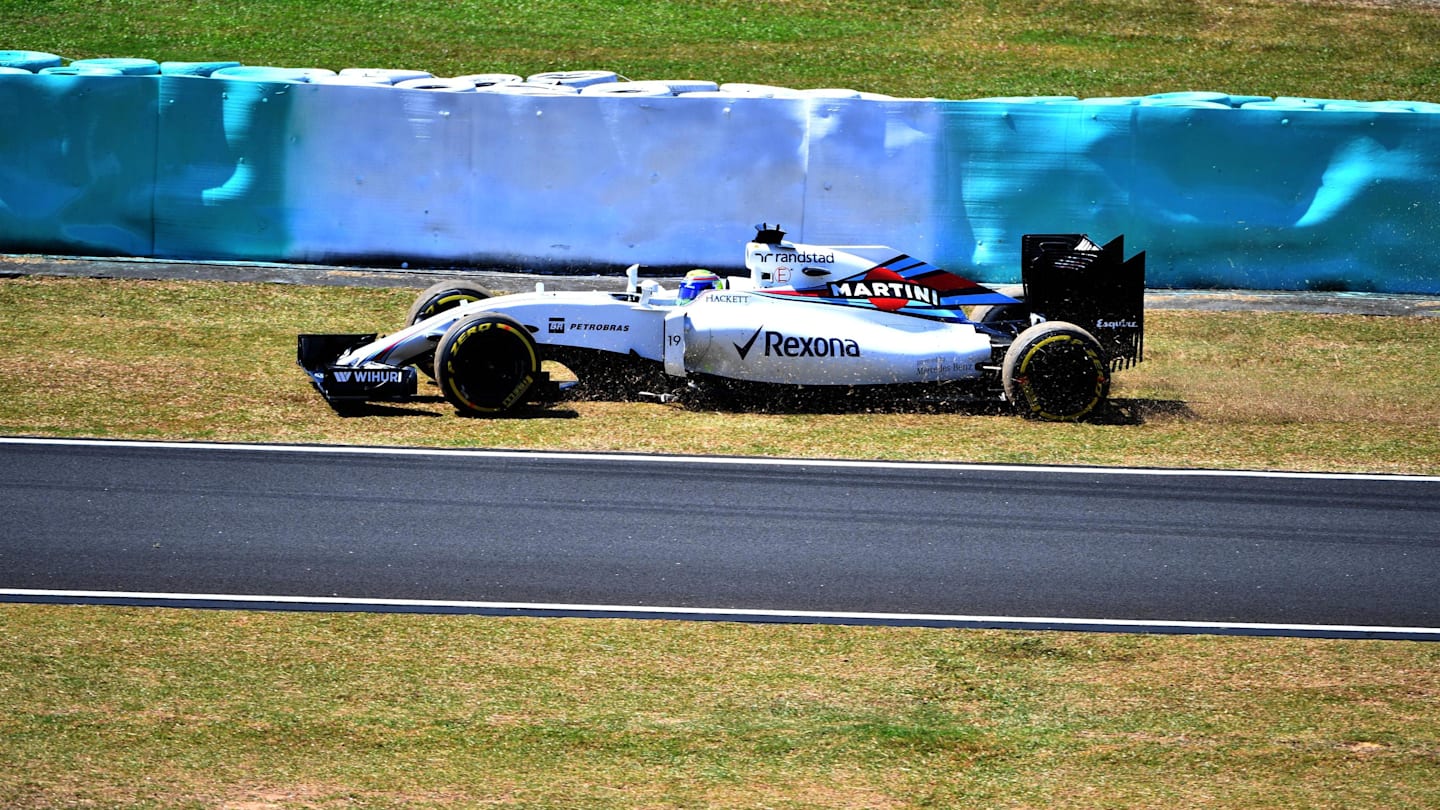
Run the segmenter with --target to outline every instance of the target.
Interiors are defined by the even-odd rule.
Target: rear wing
[[[1090,331],[1106,350],[1112,370],[1127,368],[1142,360],[1144,318],[1145,254],[1141,252],[1127,260],[1124,256],[1123,236],[1117,237],[1102,247],[1081,234],[1027,234],[1022,239],[1022,277],[1028,309],[1048,320],[1068,321]]]

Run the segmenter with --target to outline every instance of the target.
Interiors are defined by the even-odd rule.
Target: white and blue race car
[[[1080,234],[1026,235],[1022,243],[1022,289],[1005,294],[884,246],[831,246],[791,243],[780,228],[762,225],[746,248],[747,275],[724,278],[704,270],[691,271],[675,290],[639,276],[639,266],[630,267],[621,291],[537,291],[495,296],[469,281],[445,281],[423,292],[412,306],[404,328],[388,335],[310,334],[298,336],[298,361],[316,388],[337,410],[373,401],[401,401],[417,396],[417,368],[433,378],[445,398],[463,415],[501,415],[530,403],[555,402],[568,388],[638,394],[640,381],[672,380],[681,391],[690,386],[851,390],[885,387],[899,395],[908,390],[944,389],[1008,402],[1027,417],[1060,421],[1084,419],[1107,401],[1112,372],[1140,361],[1143,337],[1144,253],[1125,260],[1121,237],[1103,246]],[[561,384],[551,379],[546,360],[568,368],[579,380]]]

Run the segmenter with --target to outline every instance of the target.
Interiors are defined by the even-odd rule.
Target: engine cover
[[[863,385],[951,381],[977,378],[992,355],[990,338],[967,324],[941,321],[772,296],[757,291],[721,291],[705,295],[686,310],[684,365],[687,371],[750,381],[805,385]]]

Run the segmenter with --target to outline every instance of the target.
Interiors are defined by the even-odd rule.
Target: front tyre
[[[450,280],[436,283],[419,294],[407,314],[405,325],[412,325],[446,310],[471,302],[491,298],[492,294],[488,289],[476,283],[462,280]]]
[[[1049,421],[1076,421],[1085,417],[1107,399],[1110,381],[1109,366],[1103,349],[1096,338],[1081,327],[1063,321],[1050,321],[1034,325],[1020,333],[1006,352],[1002,368],[1002,382],[1006,396],[1024,416]]]
[[[454,279],[433,284],[418,295],[407,313],[405,324],[409,326],[465,304],[490,298],[492,294],[488,289],[474,282]],[[415,365],[427,375],[431,375],[433,366],[433,353],[415,358]]]
[[[527,393],[540,376],[541,360],[536,342],[525,327],[513,318],[502,314],[483,312],[459,320],[446,331],[437,345],[434,361],[434,376],[445,398],[461,413],[466,415],[493,416],[508,412],[524,402]]]

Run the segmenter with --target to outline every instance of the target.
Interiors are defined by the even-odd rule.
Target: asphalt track
[[[8,521],[0,539],[0,601],[638,617],[1440,639],[1440,481],[1438,477],[1292,474],[499,452],[0,439],[0,506]]]

